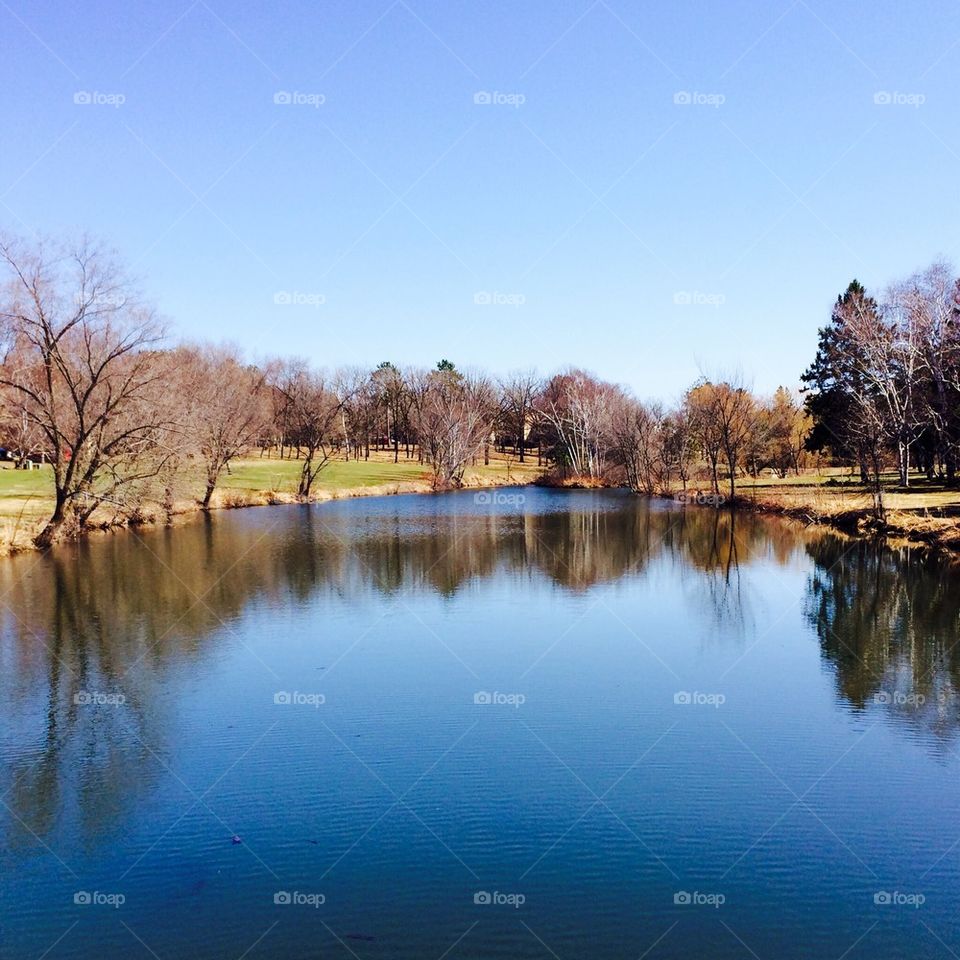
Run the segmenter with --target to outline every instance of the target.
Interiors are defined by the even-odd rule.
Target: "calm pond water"
[[[411,496],[232,512],[172,530],[124,533],[0,564],[0,955],[4,958],[410,958],[846,958],[955,957],[960,950],[960,807],[958,747],[960,580],[946,564],[764,519],[640,500],[622,493],[527,490]]]

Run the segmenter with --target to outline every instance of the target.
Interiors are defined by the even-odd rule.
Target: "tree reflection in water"
[[[823,656],[834,668],[839,695],[855,709],[882,708],[899,721],[951,739],[958,728],[957,693],[960,671],[960,596],[955,565],[920,549],[892,549],[862,541],[850,541],[827,535],[810,542],[807,547],[815,566],[810,578],[806,614],[819,636]]]

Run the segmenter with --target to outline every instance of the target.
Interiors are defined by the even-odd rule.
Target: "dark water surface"
[[[399,497],[234,512],[172,530],[126,533],[0,564],[0,957],[307,958],[434,960],[462,958],[949,958],[960,953],[960,803],[958,749],[960,578],[944,563],[757,518],[638,500],[622,493],[528,490]]]

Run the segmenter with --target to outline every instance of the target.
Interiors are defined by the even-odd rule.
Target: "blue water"
[[[763,519],[641,500],[620,492],[524,490],[409,496],[230,512],[170,530],[133,531],[2,563],[0,581],[0,957],[180,957],[531,958],[950,957],[960,950],[960,805],[957,757],[960,583],[949,563]]]

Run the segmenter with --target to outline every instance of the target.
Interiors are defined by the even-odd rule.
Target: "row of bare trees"
[[[701,464],[715,492],[725,483],[733,497],[737,476],[746,471],[799,469],[802,453],[803,414],[787,390],[763,402],[737,382],[698,381],[673,410],[640,402],[624,389],[576,368],[543,379],[530,370],[497,380],[442,360],[433,368],[400,368],[386,361],[373,370],[343,369],[327,373],[300,359],[272,359],[250,364],[235,347],[200,344],[168,346],[164,326],[111,254],[88,240],[69,246],[13,240],[0,241],[0,263],[7,269],[0,307],[0,442],[19,465],[41,458],[52,466],[56,505],[36,541],[41,547],[82,530],[98,507],[109,507],[125,520],[136,519],[148,505],[172,512],[188,478],[195,485],[191,495],[206,510],[234,460],[259,448],[299,462],[298,496],[308,500],[320,473],[333,457],[368,459],[374,450],[422,463],[438,489],[461,485],[468,465],[489,461],[493,449],[523,462],[533,457],[553,475],[585,483],[623,483],[650,494],[688,481]]]
[[[589,474],[651,495],[681,489],[685,492],[692,481],[706,481],[712,494],[734,500],[739,477],[749,474],[755,477],[766,469],[781,477],[802,471],[811,458],[804,445],[811,424],[795,396],[782,387],[770,398],[757,397],[737,377],[701,378],[688,389],[678,404],[668,408],[659,403],[642,403],[617,386],[598,383],[587,394],[595,402],[571,405],[580,413],[580,427],[568,429],[566,437],[591,436],[590,449],[595,451],[588,465],[599,463],[599,472]],[[585,475],[572,457],[566,458],[576,474]],[[587,377],[579,372],[561,377]],[[563,462],[563,442],[558,463]]]
[[[249,363],[233,348],[186,344],[168,349],[163,325],[110,254],[87,240],[70,247],[11,239],[0,242],[0,260],[7,269],[0,308],[0,429],[6,455],[22,466],[40,458],[52,467],[55,502],[50,518],[36,540],[40,547],[84,529],[97,507],[106,505],[132,520],[150,499],[171,511],[183,476],[193,471],[201,474],[199,504],[206,509],[230,463],[253,448],[274,446],[300,462],[298,494],[308,499],[318,475],[335,451],[369,457],[371,445],[390,442],[398,459],[401,442],[407,455],[428,461],[438,486],[458,485],[467,464],[490,439],[498,402],[492,383],[484,377],[463,374],[446,362],[433,371],[401,371],[387,363],[371,374],[345,370],[330,376],[302,360],[271,360],[257,365]]]

